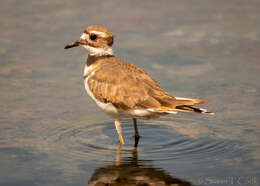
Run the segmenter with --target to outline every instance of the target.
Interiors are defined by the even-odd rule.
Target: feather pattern
[[[126,111],[132,114],[134,110],[148,110],[147,114],[155,115],[159,115],[167,113],[174,113],[177,111],[194,112],[198,112],[198,108],[191,105],[207,103],[207,101],[199,99],[177,99],[163,90],[149,75],[136,65],[120,60],[114,56],[98,57],[89,56],[88,59],[87,64],[90,70],[86,70],[87,74],[84,74],[84,78],[88,77],[91,72],[93,74],[88,79],[88,87],[95,97],[95,99],[102,103],[112,103],[117,109]]]

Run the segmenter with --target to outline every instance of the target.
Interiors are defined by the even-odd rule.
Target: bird
[[[116,57],[115,57],[112,46],[114,41],[114,34],[109,31],[105,26],[97,25],[89,25],[84,31],[80,37],[80,39],[65,46],[64,49],[67,49],[75,47],[82,47],[88,51],[88,56],[85,64],[83,77],[85,88],[88,94],[102,110],[114,119],[115,123],[115,127],[117,131],[120,145],[121,146],[125,143],[123,137],[121,127],[121,120],[125,118],[132,118],[135,135],[135,146],[137,146],[140,135],[139,134],[137,123],[137,119],[144,119],[144,120],[156,118],[168,114],[175,114],[178,112],[192,112],[204,114],[214,114],[205,109],[197,107],[196,104],[208,104],[209,101],[201,99],[196,99],[177,97],[171,95],[162,89],[155,80],[154,80],[142,69],[136,65],[122,60]]]

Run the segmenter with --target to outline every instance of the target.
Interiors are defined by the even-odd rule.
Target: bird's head
[[[95,56],[112,55],[113,55],[112,45],[113,43],[114,35],[108,31],[108,29],[103,26],[99,26],[93,25],[95,26],[88,26],[84,31],[79,40],[65,46],[65,49],[68,49],[74,47],[81,46],[86,49],[89,53],[89,55]]]

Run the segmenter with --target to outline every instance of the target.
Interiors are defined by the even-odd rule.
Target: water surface
[[[183,185],[259,185],[260,159],[259,141],[260,127],[260,93],[259,75],[260,71],[260,3],[256,0],[205,1],[201,0],[191,1],[170,1],[166,2],[152,1],[85,1],[81,0],[71,1],[18,1],[10,0],[2,3],[0,14],[1,31],[0,66],[0,163],[0,185],[8,186],[15,185],[89,185],[113,183],[168,185],[172,184]],[[166,90],[175,96],[184,97],[204,98],[211,101],[211,105],[204,106],[217,114],[210,116],[182,113],[175,115],[169,115],[154,120],[138,121],[141,136],[137,152],[133,149],[134,142],[132,121],[128,119],[124,120],[122,126],[126,144],[123,149],[118,149],[118,140],[112,119],[104,114],[87,95],[84,89],[82,76],[86,53],[83,49],[63,50],[66,44],[77,39],[85,27],[94,24],[106,25],[115,35],[114,49],[117,56],[140,66],[155,79]]]

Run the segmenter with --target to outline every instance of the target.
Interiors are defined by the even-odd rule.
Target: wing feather
[[[110,102],[119,108],[125,109],[142,108],[155,108],[161,105],[157,100],[150,95],[154,90],[158,90],[163,91],[158,85],[150,76],[137,66],[124,62],[113,61],[113,63],[109,62],[103,62],[100,67],[96,69],[94,74],[89,78],[88,83],[90,89],[98,100],[102,102]]]
[[[174,109],[178,106],[198,104],[206,103],[206,100],[192,99],[177,99],[173,96],[164,91],[149,75],[136,65],[125,62],[120,60],[116,58],[109,58],[109,60],[104,60],[101,65],[95,69],[95,73],[90,76],[88,80],[89,89],[92,91],[95,96],[95,98],[102,102],[106,103],[110,102],[111,103],[118,108],[126,110],[136,109],[141,108],[143,109],[148,108],[157,109],[161,110],[163,106],[164,107]]]

